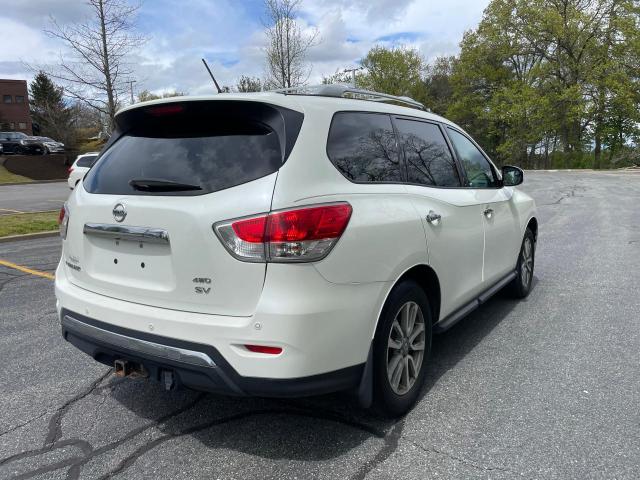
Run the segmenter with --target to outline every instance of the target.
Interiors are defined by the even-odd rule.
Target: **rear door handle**
[[[437,225],[441,219],[441,215],[437,213],[432,210],[430,210],[426,217],[427,222],[431,224]]]
[[[486,218],[491,218],[494,212],[494,210],[490,208],[486,208],[483,212]]]

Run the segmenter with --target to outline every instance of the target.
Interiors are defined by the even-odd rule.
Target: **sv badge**
[[[204,277],[197,277],[193,279],[193,283],[194,283],[202,285],[209,285],[212,283],[210,278]],[[195,293],[198,294],[204,294],[206,295],[210,293],[211,289],[211,287],[207,286],[196,286],[195,289]]]

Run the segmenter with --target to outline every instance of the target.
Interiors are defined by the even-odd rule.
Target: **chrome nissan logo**
[[[125,207],[123,204],[120,203],[115,205],[112,211],[113,216],[116,222],[122,222],[126,218],[127,214]]]

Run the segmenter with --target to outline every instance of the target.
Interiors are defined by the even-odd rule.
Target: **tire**
[[[523,239],[516,266],[516,277],[510,285],[511,295],[520,299],[527,297],[531,290],[535,261],[535,249],[536,245],[535,238],[531,230],[527,228]]]
[[[374,407],[386,416],[395,417],[405,414],[415,403],[423,386],[427,361],[431,350],[432,324],[431,312],[428,299],[422,288],[414,281],[404,281],[394,287],[386,301],[380,317],[373,347],[374,375]]]

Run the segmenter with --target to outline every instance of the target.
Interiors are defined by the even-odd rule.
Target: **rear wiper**
[[[163,179],[133,179],[128,182],[135,190],[146,191],[183,191],[202,190],[202,187],[198,185],[182,183]]]

